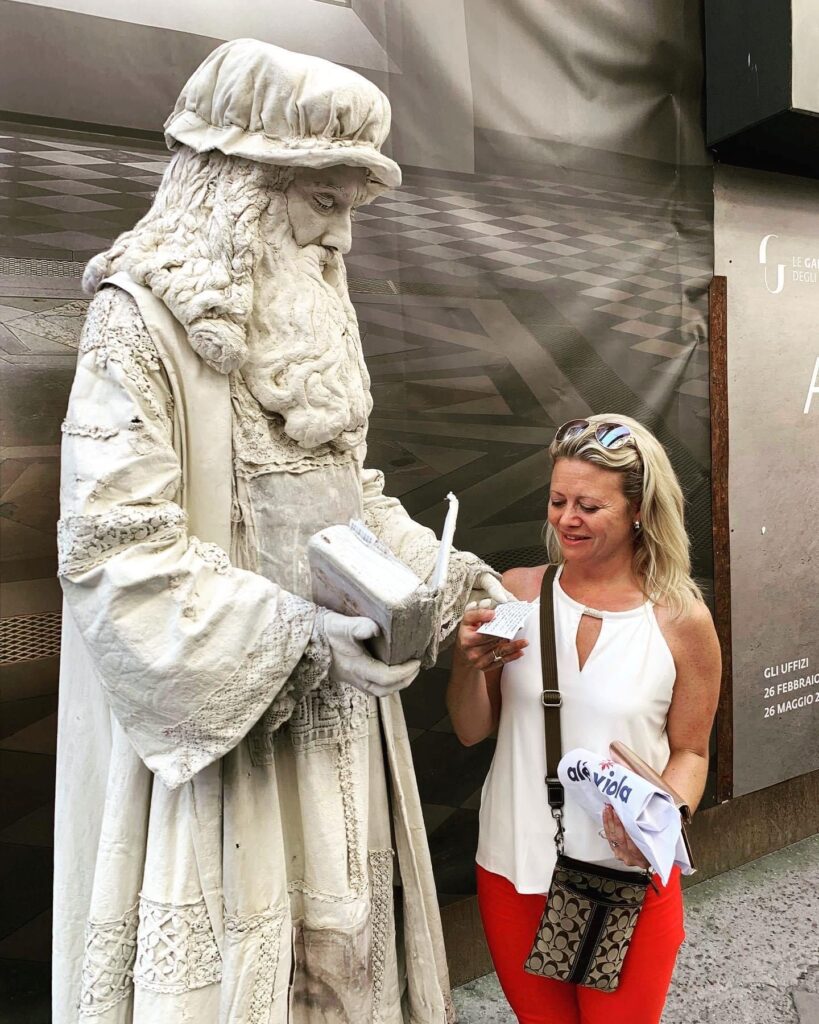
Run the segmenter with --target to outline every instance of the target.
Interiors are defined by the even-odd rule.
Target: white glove
[[[326,610],[323,619],[323,628],[330,646],[331,660],[329,675],[335,681],[348,683],[376,697],[385,697],[408,686],[416,676],[420,667],[420,661],[412,660],[400,665],[389,666],[371,656],[364,647],[363,641],[379,634],[379,626],[372,620],[366,617],[347,616]]]
[[[506,590],[495,576],[488,572],[482,572],[476,578],[467,608],[482,607],[493,607],[498,604],[506,603],[517,599],[510,592]]]

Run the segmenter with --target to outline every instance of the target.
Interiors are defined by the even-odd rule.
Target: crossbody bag
[[[524,965],[526,972],[610,992],[617,990],[623,964],[651,878],[650,873],[616,870],[576,860],[565,855],[563,818],[564,790],[557,771],[562,751],[560,720],[561,696],[558,683],[553,601],[553,582],[558,567],[549,565],[543,578],[540,603],[540,631],[544,689],[541,696],[544,712],[547,771],[545,779],[548,803],[556,825],[555,840],[557,859],[545,906],[532,949]]]

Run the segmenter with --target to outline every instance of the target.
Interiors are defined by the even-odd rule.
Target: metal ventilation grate
[[[39,614],[13,617],[0,619],[0,664],[8,664],[52,657],[58,654],[60,649],[61,617],[60,611]]]
[[[61,260],[46,260],[6,257],[0,257],[0,276],[32,276],[65,277],[77,278],[81,277],[85,266],[84,262]]]
[[[399,290],[394,283],[394,282],[388,279],[375,279],[352,277],[348,277],[348,289],[351,293],[368,294],[399,294]]]
[[[544,564],[548,561],[548,557],[545,546],[543,544],[493,552],[486,556],[485,561],[497,571],[502,573],[512,568],[521,567],[532,567]]]

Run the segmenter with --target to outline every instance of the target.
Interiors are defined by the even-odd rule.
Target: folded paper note
[[[436,565],[429,582],[425,583],[363,524],[356,520],[321,530],[310,538],[307,548],[312,580],[312,596],[316,603],[339,613],[369,617],[379,625],[381,634],[368,643],[374,655],[387,664],[393,665],[421,658],[440,627],[443,589],[445,585],[458,508],[457,498],[448,494],[449,506]]]
[[[493,619],[479,627],[477,632],[510,640],[517,634],[524,624],[534,606],[534,602],[518,601],[511,601],[497,606]]]

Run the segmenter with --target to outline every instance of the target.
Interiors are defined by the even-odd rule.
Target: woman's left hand
[[[610,805],[606,805],[603,810],[603,831],[614,856],[626,866],[646,869],[650,867],[649,863],[629,837],[617,814]]]

